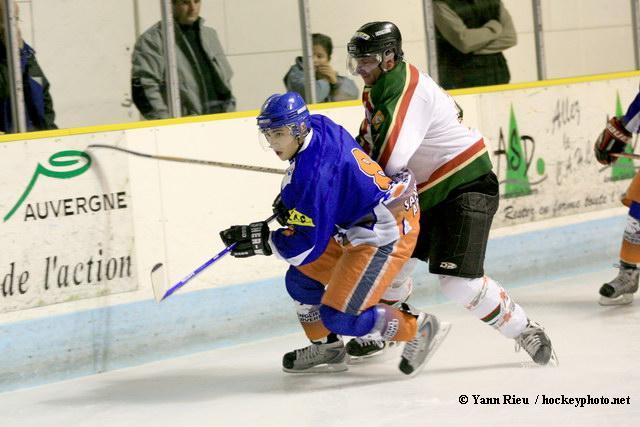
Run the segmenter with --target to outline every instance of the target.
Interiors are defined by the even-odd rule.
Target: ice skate
[[[523,332],[517,337],[515,338],[516,344],[516,352],[522,348],[526,351],[536,364],[541,365],[551,364],[553,366],[558,366],[558,360],[549,338],[546,334],[543,327],[534,321],[529,320],[527,325]]]
[[[352,362],[357,362],[366,359],[383,355],[388,349],[396,347],[399,344],[395,341],[390,341],[366,339],[361,337],[350,339],[346,346],[346,350]]]
[[[619,267],[619,272],[616,278],[609,282],[602,285],[599,291],[600,297],[599,304],[605,306],[630,304],[633,300],[633,295],[638,289],[640,271],[634,266],[622,263]]]
[[[433,355],[448,333],[451,326],[449,323],[442,323],[433,315],[421,312],[417,319],[418,329],[414,338],[405,344],[399,368],[404,374],[411,375],[416,375]]]
[[[283,371],[291,373],[309,373],[338,372],[347,370],[347,354],[342,340],[340,339],[330,343],[314,343],[309,346],[286,353],[283,358]]]

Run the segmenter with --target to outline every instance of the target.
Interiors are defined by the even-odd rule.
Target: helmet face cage
[[[394,60],[400,60],[404,57],[401,45],[402,40],[400,32],[396,26],[390,22],[372,22],[364,25],[357,30],[347,45],[348,55],[347,64],[349,69],[353,74],[355,71],[351,58],[356,59],[370,57],[374,55],[378,55],[381,62],[386,59],[391,52],[395,55]],[[364,59],[363,63],[368,62]]]
[[[347,58],[347,70],[353,75],[358,75],[362,72],[369,74],[377,67],[384,62],[394,57],[395,53],[393,49],[388,49],[382,53],[367,54],[356,57],[349,55]],[[384,68],[383,71],[387,71]]]

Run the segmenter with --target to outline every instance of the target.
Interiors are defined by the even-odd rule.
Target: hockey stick
[[[640,160],[640,154],[630,153],[623,152],[621,153],[611,153],[610,155],[614,157],[622,158],[635,159]]]
[[[211,166],[244,170],[284,175],[285,170],[273,168],[240,164],[198,159],[185,158],[169,156],[148,154],[110,145],[98,144],[91,144],[86,147],[89,148],[104,148],[119,151],[137,156],[153,159],[185,163],[197,164]]]
[[[163,263],[158,263],[151,269],[151,282],[155,301],[159,303],[170,296],[176,291],[185,285],[196,276],[227,254],[233,250],[237,243],[233,243],[211,258],[177,283],[165,291],[167,282],[166,278],[166,274]],[[264,221],[269,223],[278,216],[274,214]]]

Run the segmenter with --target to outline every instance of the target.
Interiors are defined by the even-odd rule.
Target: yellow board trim
[[[461,89],[456,89],[447,91],[453,96],[460,95],[480,94],[491,92],[497,92],[513,90],[536,88],[555,86],[606,80],[610,80],[634,77],[640,77],[640,70],[621,72],[612,73],[580,76],[576,77],[552,79],[531,82],[508,84]]]
[[[199,116],[192,116],[180,118],[134,122],[130,123],[111,124],[33,132],[18,134],[12,134],[0,135],[0,142],[20,141],[44,138],[52,138],[76,135],[129,130],[188,123],[199,123],[220,120],[254,117],[258,116],[259,110],[248,110],[246,111]],[[489,86],[463,89],[458,89],[447,91],[453,96],[479,94],[485,93],[573,84],[605,80],[610,80],[634,77],[640,77],[640,70],[602,74],[563,78],[531,82]],[[310,105],[310,110],[328,109],[357,106],[361,105],[361,100],[354,100]]]

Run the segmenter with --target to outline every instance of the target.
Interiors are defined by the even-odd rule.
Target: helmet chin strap
[[[297,155],[301,148],[304,144],[304,141],[309,132],[307,129],[304,134],[305,135],[300,134],[296,139],[298,143],[298,147],[295,152],[292,156],[291,159],[293,159]]]
[[[384,52],[382,55],[382,59],[380,63],[378,64],[378,68],[384,73],[388,72],[392,69],[395,67],[393,67],[389,68],[391,69],[386,69],[382,67],[382,65],[385,61],[386,63],[386,57],[390,56],[389,55],[395,55],[395,54],[392,50],[391,53],[386,55],[385,54]],[[391,50],[389,50],[385,52],[389,52]],[[394,60],[395,60],[395,56],[394,56]]]

